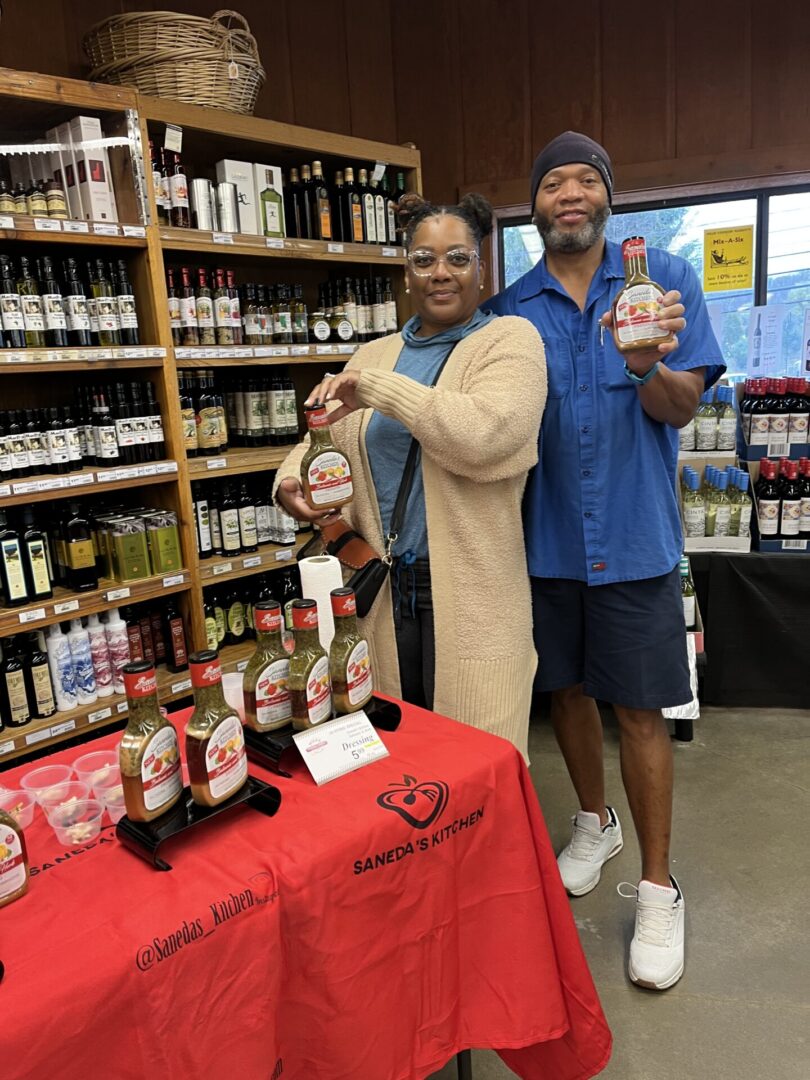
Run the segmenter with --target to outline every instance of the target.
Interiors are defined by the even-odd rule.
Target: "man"
[[[678,429],[691,419],[703,390],[721,377],[724,367],[696,275],[686,261],[655,249],[648,250],[649,277],[665,290],[658,323],[674,337],[656,347],[621,354],[612,340],[611,302],[625,283],[621,247],[604,239],[612,200],[613,170],[605,149],[584,135],[568,131],[548,144],[535,160],[531,180],[533,220],[544,242],[544,256],[536,266],[487,305],[500,314],[524,315],[537,327],[545,343],[549,391],[541,432],[539,462],[528,482],[525,506],[527,554],[532,583],[536,645],[540,660],[538,688],[552,691],[552,723],[580,803],[571,840],[557,859],[562,879],[571,896],[584,895],[598,884],[603,864],[622,849],[622,832],[616,813],[605,801],[601,723],[595,699],[612,702],[619,724],[622,777],[641,849],[642,869],[628,971],[634,983],[662,990],[676,984],[684,969],[684,897],[669,868],[673,771],[671,742],[660,709],[691,701],[678,564],[683,544],[676,496]]]

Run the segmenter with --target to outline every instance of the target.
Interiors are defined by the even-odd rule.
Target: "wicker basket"
[[[266,77],[259,58],[257,45],[243,16],[231,11],[218,11],[210,20],[166,12],[115,16],[92,28],[84,39],[85,50],[96,66],[90,73],[90,80],[134,87],[143,93],[248,114],[253,112],[259,90]]]

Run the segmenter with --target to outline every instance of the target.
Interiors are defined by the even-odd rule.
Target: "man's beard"
[[[575,254],[587,251],[603,236],[610,211],[610,206],[606,205],[592,212],[593,216],[576,231],[571,232],[558,229],[549,218],[536,211],[533,220],[540,234],[546,250],[556,253],[567,254]]]

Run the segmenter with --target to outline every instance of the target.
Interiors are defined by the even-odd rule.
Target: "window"
[[[781,372],[788,374],[810,373],[810,348],[804,311],[810,310],[810,190],[774,194],[769,191],[728,196],[714,196],[673,205],[672,200],[653,204],[614,206],[606,231],[608,239],[618,242],[631,235],[643,235],[650,246],[660,247],[689,261],[702,281],[704,229],[754,225],[754,285],[752,289],[706,293],[708,310],[731,375],[743,376],[746,371],[751,310],[754,305],[783,305]],[[499,227],[501,287],[505,287],[533,267],[542,255],[542,240],[527,216],[501,220]]]

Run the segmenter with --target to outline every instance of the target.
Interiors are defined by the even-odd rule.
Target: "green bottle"
[[[29,260],[23,256],[20,260],[20,276],[17,282],[17,291],[21,298],[26,346],[30,348],[44,348],[46,343],[43,306],[37,281],[31,276]]]
[[[715,486],[707,501],[706,520],[706,536],[730,536],[730,531],[731,506],[727,491],[729,478],[727,472],[718,470],[714,482]]]
[[[712,451],[717,449],[717,414],[712,399],[711,391],[707,391],[702,394],[695,416],[696,436],[696,451]]]
[[[718,451],[734,451],[736,443],[737,415],[733,403],[733,388],[729,386],[719,386],[717,392],[717,402],[716,406],[717,422],[717,442],[716,447]]]
[[[706,534],[706,504],[703,496],[699,490],[699,482],[696,474],[691,472],[686,474],[686,489],[683,495],[684,530],[687,537],[694,538],[703,538]]]

